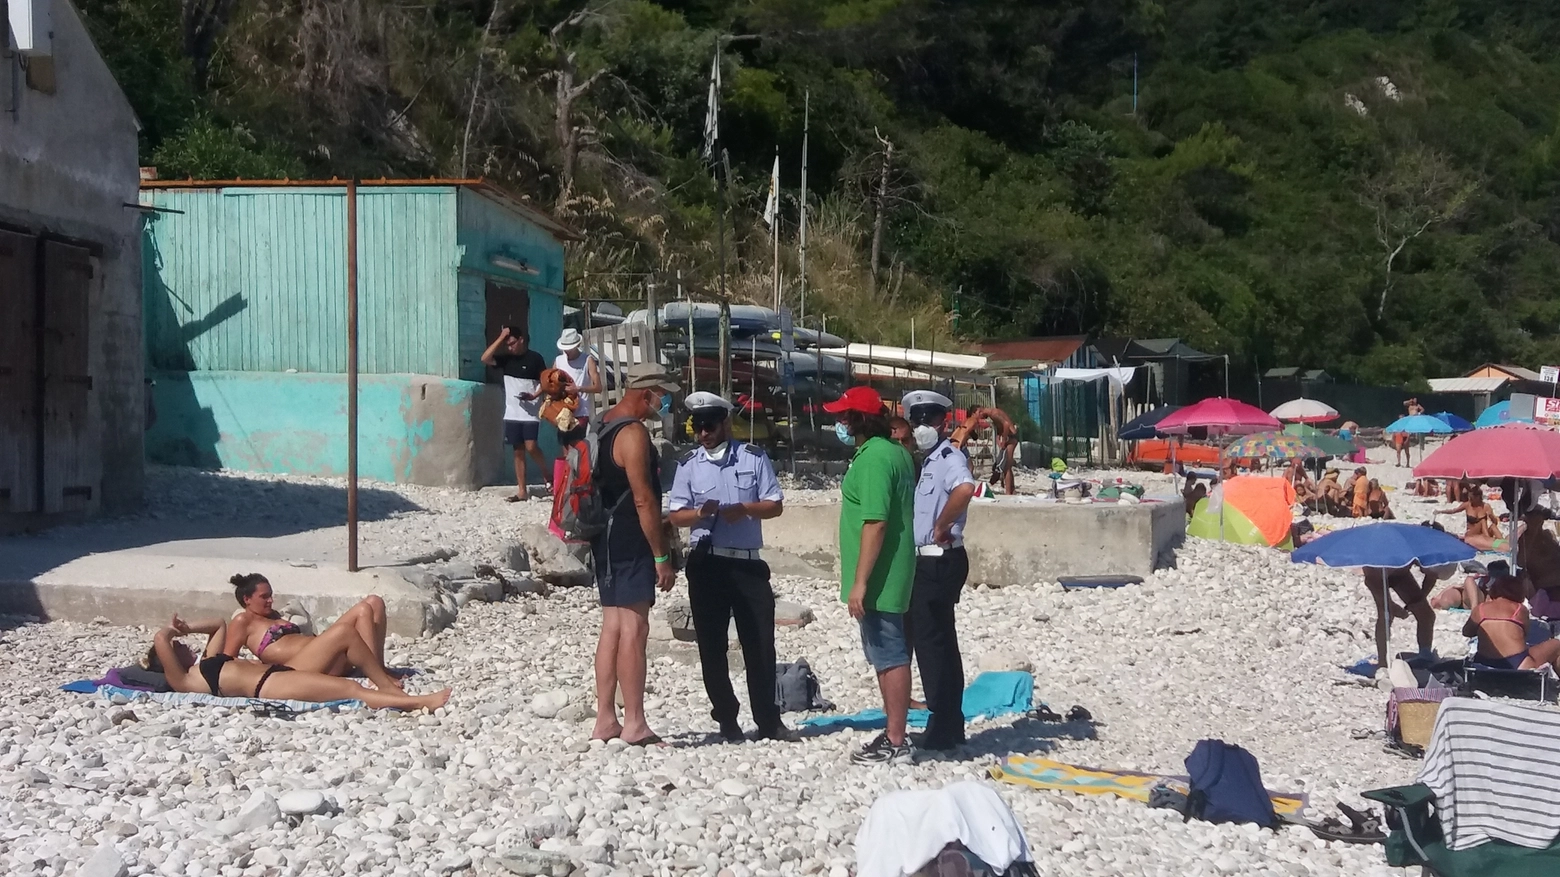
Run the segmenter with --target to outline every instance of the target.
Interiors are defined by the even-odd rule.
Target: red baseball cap
[[[823,405],[823,410],[829,413],[838,414],[850,411],[854,411],[865,414],[878,414],[883,412],[883,402],[879,393],[870,387],[856,386],[846,390],[838,400]]]

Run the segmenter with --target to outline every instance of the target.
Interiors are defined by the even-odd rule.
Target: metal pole
[[[778,181],[777,177],[773,182],[775,189],[776,208],[771,229],[773,240],[773,308],[777,313],[781,306],[782,286],[779,262],[780,254],[780,235],[781,223]],[[778,144],[775,150],[775,167],[778,171],[779,159]]]
[[[682,283],[682,270],[678,269],[677,274],[678,292],[679,298],[683,299],[687,307],[687,330],[686,347],[688,360],[689,378],[689,394],[696,392],[696,373],[694,343],[694,318],[691,298],[686,296]]]
[[[756,434],[756,422],[759,406],[756,396],[756,335],[751,338],[752,348],[750,362],[749,431],[748,442],[754,442]]]
[[[357,184],[354,178],[346,184],[347,322],[347,470],[347,567],[350,572],[358,571],[358,366],[358,331]]]
[[[808,146],[810,118],[810,89],[804,93],[804,132],[802,150],[799,227],[800,285],[799,290],[800,302],[799,324],[805,325],[806,310],[807,224],[808,211],[807,194]]]
[[[646,282],[646,302],[650,331],[649,336],[650,350],[644,352],[647,362],[659,363],[660,357],[659,334],[658,335],[659,319],[658,306],[656,294],[656,282],[649,278]]]

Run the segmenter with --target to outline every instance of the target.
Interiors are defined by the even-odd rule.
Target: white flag
[[[704,133],[703,157],[708,161],[715,161],[716,144],[719,139],[719,94],[721,81],[720,57],[718,50],[712,63]]]
[[[778,220],[779,210],[779,183],[780,163],[778,153],[774,163],[768,196],[763,216],[765,222],[774,231]]]

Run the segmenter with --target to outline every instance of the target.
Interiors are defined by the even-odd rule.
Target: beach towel
[[[1032,756],[1012,755],[989,769],[990,776],[999,781],[1041,789],[1064,791],[1086,795],[1108,794],[1145,803],[1156,786],[1164,785],[1183,794],[1189,794],[1189,780],[1186,776],[1164,775],[1078,766]],[[1297,817],[1308,804],[1308,796],[1302,793],[1267,791],[1277,814],[1281,817]]]
[[[1436,809],[1449,851],[1465,850],[1495,840],[1533,849],[1544,849],[1560,840],[1560,715],[1550,708],[1456,697],[1443,700],[1418,780],[1434,793]]]
[[[1016,816],[992,787],[978,782],[966,781],[951,784],[939,790],[905,790],[889,792],[876,799],[856,836],[857,877],[901,877],[919,872],[926,864],[934,862],[948,845],[956,842],[997,873],[1006,872],[1013,863],[1033,861],[1029,845]]]
[[[1034,683],[1031,673],[1019,671],[983,672],[964,690],[962,705],[965,720],[971,722],[1017,713],[1024,713],[1031,709]],[[834,730],[848,729],[863,730],[883,729],[886,725],[886,714],[880,709],[868,709],[853,714],[817,716],[802,720],[799,725]],[[930,716],[929,710],[909,710],[908,725],[915,728],[924,728]]]
[[[96,693],[107,701],[121,696],[126,702],[149,700],[172,706],[190,705],[219,706],[242,709],[258,707],[279,707],[291,712],[299,713],[325,709],[364,708],[365,704],[361,700],[353,699],[338,700],[320,703],[303,701],[254,698],[220,697],[202,693],[172,692],[155,692],[98,684],[92,680],[80,680],[61,686],[61,690],[86,694]]]

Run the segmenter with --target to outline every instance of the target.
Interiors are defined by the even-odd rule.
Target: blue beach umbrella
[[[1384,428],[1384,433],[1435,434],[1449,434],[1454,431],[1452,426],[1433,416],[1425,415],[1411,415],[1400,418]]]
[[[1470,560],[1477,554],[1474,548],[1456,537],[1431,527],[1394,522],[1380,522],[1332,532],[1294,550],[1291,555],[1292,562],[1317,563],[1331,567],[1360,567],[1403,568],[1415,563],[1428,567]]]
[[[1532,419],[1515,417],[1511,413],[1511,402],[1507,400],[1495,404],[1484,410],[1476,419],[1474,423],[1475,428],[1481,428],[1501,425],[1508,423],[1533,423]]]
[[[1432,415],[1434,418],[1440,420],[1451,428],[1455,432],[1465,432],[1470,431],[1475,428],[1470,422],[1453,413],[1445,411]]]

